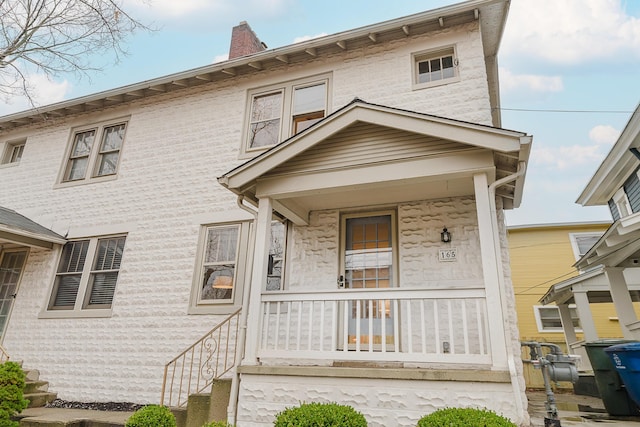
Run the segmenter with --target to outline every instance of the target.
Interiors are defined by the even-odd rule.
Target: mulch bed
[[[55,399],[47,404],[46,407],[51,408],[78,409],[83,409],[105,411],[128,412],[133,412],[145,406],[141,404],[136,404],[128,402],[83,402],[67,401],[59,399]]]

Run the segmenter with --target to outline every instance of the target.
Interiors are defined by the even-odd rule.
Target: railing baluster
[[[267,302],[265,307],[265,311],[264,318],[265,319],[264,323],[263,338],[262,337],[263,343],[263,349],[267,349],[268,347],[269,333],[269,328],[271,308],[270,302]]]
[[[368,320],[368,327],[369,331],[368,338],[368,350],[369,352],[373,352],[373,321],[374,317],[373,300],[369,298],[368,303],[368,309],[369,313]],[[379,302],[380,301],[375,301],[377,302],[376,306],[378,306]],[[376,310],[375,314],[378,314],[378,310]]]
[[[309,330],[308,337],[307,350],[311,352],[312,346],[313,322],[313,319],[314,301],[311,301],[310,303],[309,316],[308,320],[309,324]]]
[[[287,305],[287,318],[286,327],[285,334],[286,332],[285,343],[285,350],[289,350],[290,342],[290,334],[291,318],[292,302],[288,300]]]
[[[484,349],[484,344],[483,327],[481,317],[481,313],[480,300],[476,298],[476,318],[478,333],[479,348],[480,354],[485,354]]]
[[[350,305],[354,303],[350,300],[342,301],[343,305],[343,322],[342,326],[343,342],[343,352],[348,352],[348,334],[349,326],[348,328],[349,313],[347,313],[351,310]]]
[[[323,350],[324,332],[325,310],[325,302],[323,299],[320,303],[321,307],[321,312],[320,327],[319,346],[319,351],[322,352]]]
[[[393,313],[394,325],[394,350],[397,354],[400,350],[399,345],[400,344],[399,335],[399,313],[398,300],[396,299],[394,300],[393,301],[393,307],[394,315]],[[385,338],[385,343],[386,341],[386,336]]]
[[[434,330],[435,352],[436,354],[440,354],[441,352],[440,333],[439,329],[440,327],[439,323],[438,300],[434,299],[432,302],[434,322]]]
[[[277,301],[276,306],[276,319],[274,343],[274,350],[278,350],[279,348],[280,325],[281,304],[283,303]]]
[[[298,316],[297,333],[297,338],[296,349],[299,351],[301,347],[301,337],[302,317],[302,313],[304,305],[304,301],[300,301],[299,304]]]
[[[387,351],[387,341],[386,332],[387,334],[386,327],[387,320],[386,317],[386,302],[388,301],[384,301],[385,303],[385,311],[384,316],[381,323],[381,343],[382,343],[381,347],[381,351],[384,353],[388,352]]]
[[[413,319],[411,305],[411,301],[409,300],[405,300],[406,306],[407,306],[406,315],[407,320],[408,348],[408,353],[413,353],[413,331],[412,327],[413,323]]]
[[[453,316],[451,300],[447,300],[447,313],[448,317],[449,335],[449,340],[450,352],[451,354],[455,354],[455,341],[453,325]]]
[[[421,330],[422,355],[427,353],[426,344],[426,330],[425,313],[425,309],[424,305],[425,301],[421,300],[420,302],[419,300],[420,308]]]
[[[464,300],[461,301],[462,309],[462,316],[463,334],[464,346],[465,354],[469,354],[469,343],[468,328],[467,315],[466,304]]]
[[[331,344],[332,348],[337,349],[338,339],[338,332],[337,328],[338,312],[337,308],[338,306],[337,301],[332,301],[332,317],[331,340]]]
[[[356,351],[360,353],[361,343],[361,304],[362,300],[358,299],[356,301]]]

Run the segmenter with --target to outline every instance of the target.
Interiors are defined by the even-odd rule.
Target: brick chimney
[[[266,49],[266,45],[260,41],[246,21],[242,21],[239,25],[235,26],[232,31],[232,34],[229,53],[229,59],[232,59],[260,52]]]

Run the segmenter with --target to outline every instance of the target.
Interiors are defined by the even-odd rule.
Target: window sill
[[[19,160],[18,162],[13,162],[1,163],[0,165],[0,169],[15,167],[16,167],[20,164]]]
[[[442,86],[453,83],[457,83],[461,80],[459,76],[455,76],[447,79],[424,83],[413,83],[412,90],[419,90],[426,89],[434,87]]]
[[[39,319],[59,319],[82,318],[108,318],[112,317],[112,309],[94,309],[92,310],[88,309],[86,310],[52,310],[42,311],[38,316]]]
[[[209,315],[213,314],[218,315],[228,315],[233,313],[241,307],[241,306],[230,303],[228,304],[204,305],[190,306],[187,311],[187,315]]]
[[[103,182],[112,181],[117,179],[117,174],[113,174],[115,175],[111,175],[105,176],[73,181],[60,182],[54,185],[54,189],[64,188],[96,183]]]

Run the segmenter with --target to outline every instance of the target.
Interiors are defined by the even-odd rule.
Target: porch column
[[[623,272],[624,268],[614,268],[608,267],[603,270],[609,283],[610,291],[613,302],[619,319],[619,323],[623,333],[623,337],[627,339],[640,340],[640,330],[630,330],[629,325],[635,324],[638,320],[634,309],[633,304]]]
[[[247,312],[247,328],[245,352],[243,363],[245,365],[255,365],[258,363],[257,358],[257,351],[260,339],[261,323],[261,294],[266,287],[268,264],[268,254],[270,241],[270,237],[272,213],[272,201],[269,197],[259,199],[257,220],[255,225],[256,229],[254,252],[249,301],[248,307],[244,307]]]
[[[588,356],[585,347],[581,346],[574,349],[571,346],[579,341],[573,323],[569,307],[567,304],[559,304],[558,306],[562,324],[567,347],[567,354],[576,354],[581,357],[580,370],[592,370]]]
[[[583,331],[584,339],[586,342],[593,341],[598,339],[598,335],[592,313],[590,309],[587,293],[586,291],[582,292],[578,292],[574,291],[574,297],[578,314]]]
[[[486,174],[476,174],[474,177],[475,197],[478,220],[478,227],[482,264],[483,278],[485,287],[488,321],[490,334],[491,354],[494,367],[504,367],[508,366],[506,344],[506,334],[504,320],[505,314],[502,309],[500,285],[501,281],[499,275],[503,274],[499,259],[496,255],[500,249],[496,245],[496,240],[494,234],[493,221],[497,219],[492,218],[490,196],[488,189],[488,180]]]

